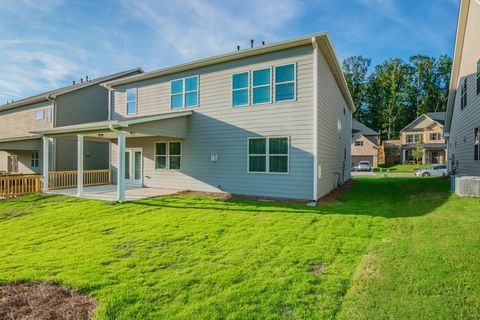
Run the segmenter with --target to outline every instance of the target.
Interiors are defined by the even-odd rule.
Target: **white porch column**
[[[48,193],[49,189],[49,140],[46,136],[42,138],[43,146],[43,191]]]
[[[77,136],[77,196],[82,198],[83,194],[83,187],[84,165],[84,139],[83,135],[79,134]]]
[[[117,198],[118,202],[125,202],[125,157],[126,137],[125,132],[119,130],[118,135],[118,156],[117,179]]]

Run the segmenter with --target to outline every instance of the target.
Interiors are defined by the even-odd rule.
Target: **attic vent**
[[[480,197],[480,176],[461,176],[459,177],[455,177],[455,193],[460,196],[463,197]]]

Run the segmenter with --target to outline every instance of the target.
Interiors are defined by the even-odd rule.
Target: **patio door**
[[[142,186],[143,182],[142,175],[143,177],[143,163],[142,148],[128,148],[125,152],[125,184],[131,186]]]

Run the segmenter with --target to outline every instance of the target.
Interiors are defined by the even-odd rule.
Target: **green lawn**
[[[100,303],[96,319],[428,319],[477,318],[480,313],[480,200],[459,198],[448,193],[448,181],[439,178],[425,179],[356,179],[349,191],[342,195],[339,203],[314,208],[276,203],[240,201],[225,201],[192,196],[163,197],[115,205],[97,201],[54,196],[32,196],[12,201],[0,201],[0,283],[34,280],[48,280],[90,293]]]
[[[433,164],[421,164],[417,165],[413,164],[400,164],[402,165],[387,166],[389,167],[382,166],[375,168],[374,169],[375,172],[384,172],[388,170],[389,172],[396,173],[413,173],[416,169],[420,169],[431,168]]]

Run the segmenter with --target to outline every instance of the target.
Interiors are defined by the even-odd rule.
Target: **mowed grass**
[[[0,201],[0,283],[36,280],[46,280],[89,293],[99,302],[96,319],[386,319],[431,319],[476,318],[480,311],[480,200],[462,199],[448,194],[448,181],[441,179],[400,179],[356,179],[350,189],[341,196],[339,203],[312,208],[306,206],[235,200],[227,201],[201,197],[181,196],[156,198],[114,205],[103,202],[57,196],[31,196],[11,201]]]

